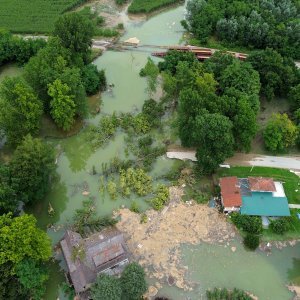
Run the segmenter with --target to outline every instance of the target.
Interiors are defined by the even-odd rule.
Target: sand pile
[[[115,214],[121,216],[121,220],[117,225],[118,229],[124,232],[128,246],[135,260],[145,267],[148,276],[153,277],[163,282],[167,282],[168,277],[172,279],[177,287],[187,290],[192,287],[184,279],[187,268],[181,264],[179,245],[183,243],[196,244],[203,242],[212,243],[223,243],[228,241],[235,236],[234,228],[226,221],[224,216],[219,214],[217,210],[207,207],[207,205],[198,205],[191,201],[184,203],[180,200],[183,193],[182,189],[175,187],[170,187],[170,204],[165,209],[160,212],[152,210],[147,211],[148,222],[144,224],[140,224],[140,215],[132,212],[127,209],[122,209]]]

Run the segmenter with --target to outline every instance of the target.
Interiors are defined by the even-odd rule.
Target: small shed
[[[96,233],[86,238],[82,238],[80,234],[68,229],[60,243],[64,257],[66,261],[70,277],[75,290],[77,294],[84,292],[93,284],[100,273],[106,273],[112,275],[116,275],[121,273],[123,269],[129,261],[129,253],[122,233],[114,229],[112,229]]]

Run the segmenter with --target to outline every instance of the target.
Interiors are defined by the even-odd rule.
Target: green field
[[[152,12],[163,7],[174,4],[182,2],[185,2],[182,0],[133,0],[131,4],[128,9],[128,12],[134,14],[141,13],[145,13],[147,14]]]
[[[15,33],[50,33],[53,29],[55,22],[61,14],[87,1],[85,0],[0,0],[0,27],[6,28]]]
[[[244,178],[250,176],[272,177],[274,180],[278,180],[283,182],[284,189],[289,203],[296,204],[300,204],[300,178],[296,175],[288,170],[282,169],[273,168],[265,167],[232,167],[229,169],[223,168],[218,170],[217,174],[219,177],[230,176],[236,176],[240,178]]]

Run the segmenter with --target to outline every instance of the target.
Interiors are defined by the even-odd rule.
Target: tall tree
[[[48,93],[52,98],[50,105],[51,109],[50,113],[58,127],[62,128],[64,130],[70,130],[75,120],[76,106],[74,102],[74,95],[70,95],[71,90],[68,85],[64,84],[57,78],[53,83],[48,85]]]
[[[70,57],[71,55],[69,50],[63,47],[61,40],[58,38],[48,38],[47,46],[39,51],[36,56],[32,57],[29,61],[24,68],[24,78],[30,85],[34,90],[40,99],[44,100],[44,109],[49,110],[50,105],[49,105],[48,84],[52,83],[56,79],[63,73],[66,67],[70,65]]]
[[[51,245],[50,240],[46,233],[36,227],[36,219],[31,215],[25,214],[21,216],[13,218],[11,214],[8,214],[0,216],[0,266],[7,263],[12,263],[12,272],[15,273],[17,265],[26,258],[30,258],[36,261],[47,261],[51,255]]]
[[[21,77],[6,77],[3,81],[0,87],[0,126],[6,136],[9,143],[14,145],[20,143],[25,135],[30,134],[34,135],[38,133],[40,126],[40,120],[42,113],[42,102],[37,98],[32,89]]]
[[[251,53],[247,59],[251,64],[253,68],[259,72],[262,89],[262,93],[267,99],[271,99],[277,96],[282,96],[289,92],[290,88],[296,84],[300,79],[300,73],[297,69],[293,60],[282,56],[274,50],[267,48],[269,49],[258,51]]]
[[[135,263],[130,263],[132,264],[127,265],[124,270],[121,276],[122,295],[122,299],[127,300],[139,300],[141,299],[143,294],[147,291],[147,284],[145,278],[145,273],[143,269],[139,264]]]
[[[11,212],[15,212],[18,203],[17,199],[16,192],[11,185],[10,172],[9,166],[1,164],[0,165],[0,215],[6,213]]]
[[[233,88],[248,95],[252,95],[253,94],[258,95],[260,91],[260,80],[258,72],[254,70],[250,63],[244,63],[236,60],[224,70],[220,79],[220,87],[224,92],[228,87]]]
[[[227,158],[233,155],[234,141],[232,130],[233,126],[231,121],[226,117],[219,114],[207,114],[199,115],[196,119],[194,130],[192,133],[197,144],[197,149],[196,153],[197,163],[200,169],[204,173],[211,174],[218,166],[221,163]]]
[[[256,133],[258,128],[256,120],[256,114],[252,108],[246,98],[241,98],[237,104],[237,112],[233,119],[233,126],[234,124],[233,131],[234,135],[236,144],[236,148],[239,150],[250,151],[251,146],[251,142],[254,137]]]
[[[16,274],[20,282],[30,298],[34,300],[41,300],[46,290],[45,282],[48,280],[49,276],[46,268],[39,263],[32,259],[24,258],[16,267]]]
[[[101,274],[101,275],[97,277],[96,281],[92,287],[91,290],[91,295],[93,300],[100,300],[104,299],[109,300],[121,300],[122,291],[121,286],[120,280],[113,276],[110,276],[105,274]]]
[[[82,14],[76,13],[69,13],[61,16],[55,24],[54,35],[58,37],[61,41],[64,47],[70,50],[72,54],[73,60],[77,65],[81,58],[84,62],[87,62],[89,58],[90,50],[92,43],[92,38],[95,31],[94,25],[92,21],[86,16]]]
[[[39,139],[35,139],[28,134],[14,152],[12,160],[10,164],[12,186],[16,192],[18,199],[26,203],[43,199],[43,198],[48,190],[50,178],[55,168],[54,159],[55,159],[54,150],[51,146],[43,142]]]
[[[295,145],[298,133],[297,126],[288,118],[287,114],[273,114],[266,127],[263,134],[264,136],[264,140],[266,148],[271,151],[277,153],[286,151],[290,147]]]

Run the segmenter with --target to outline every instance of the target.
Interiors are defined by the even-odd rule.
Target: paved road
[[[300,171],[300,156],[270,156],[250,154],[237,153],[234,157],[231,158],[226,160],[226,164],[227,163],[231,165],[244,165],[259,166],[272,167],[288,169],[298,171]]]
[[[288,169],[300,172],[300,156],[287,157],[275,156],[270,156],[251,154],[237,153],[231,158],[225,160],[224,164],[246,166],[260,166],[281,168]],[[171,151],[167,152],[167,158],[175,158],[183,160],[188,159],[196,162],[195,151],[181,151],[181,149],[178,151]]]

